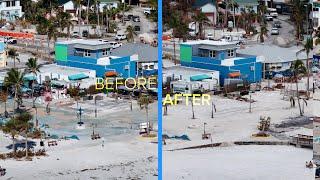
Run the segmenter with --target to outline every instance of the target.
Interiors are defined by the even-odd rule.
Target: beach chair
[[[202,133],[202,137],[203,141],[205,139],[210,139],[211,137],[211,133],[204,133],[203,135]]]
[[[48,141],[48,145],[49,147],[52,146],[57,146],[57,141]]]
[[[92,134],[91,137],[92,140],[100,139],[101,138],[99,134]]]

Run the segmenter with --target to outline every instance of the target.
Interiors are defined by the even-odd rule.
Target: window
[[[235,50],[231,49],[229,50],[228,51],[228,57],[233,57],[234,55],[234,51]]]
[[[216,51],[210,50],[209,53],[209,57],[214,58],[212,57],[216,57]]]
[[[89,57],[91,56],[91,52],[88,50],[84,50],[84,56]]]
[[[6,7],[10,7],[10,1],[6,1]]]
[[[103,49],[102,52],[103,57],[104,56],[108,55],[108,50],[107,49]]]
[[[13,7],[17,5],[16,4],[15,1],[11,1],[12,4],[11,4]]]

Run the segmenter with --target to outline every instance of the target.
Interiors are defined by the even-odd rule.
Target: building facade
[[[8,21],[14,21],[18,18],[22,17],[22,8],[20,4],[20,0],[4,0],[0,2],[0,17]]]
[[[0,67],[2,68],[7,66],[7,55],[5,49],[5,44],[4,42],[0,42]]]
[[[318,0],[314,0],[313,3],[312,16],[313,28],[318,29],[316,28],[320,27],[320,1]]]
[[[189,67],[204,69],[219,71],[220,77],[220,85],[224,85],[224,80],[233,77],[240,78],[247,81],[251,83],[260,82],[262,77],[262,61],[257,60],[256,56],[252,56],[244,54],[237,54],[237,45],[233,43],[220,41],[202,40],[200,41],[193,41],[180,44],[180,57],[181,65]]]
[[[215,2],[217,1],[207,0],[195,0],[193,4],[193,8],[194,8],[201,12],[205,14],[212,24],[216,24],[217,14],[217,10]]]
[[[113,72],[119,76],[124,78],[133,77],[137,77],[137,65],[138,55],[134,55],[121,57],[117,56],[110,56],[111,44],[94,40],[71,40],[73,41],[57,42],[55,45],[55,51],[56,55],[55,59],[58,65],[87,69],[96,70],[96,77],[105,77],[106,72]]]

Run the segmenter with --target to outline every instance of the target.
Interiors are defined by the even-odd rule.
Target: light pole
[[[204,136],[206,134],[205,129],[205,127],[207,124],[208,123],[204,122]]]

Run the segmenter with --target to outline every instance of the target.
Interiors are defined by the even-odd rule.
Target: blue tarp
[[[66,139],[71,139],[80,140],[78,136],[74,135],[70,136],[67,136]]]
[[[174,139],[185,140],[190,141],[190,138],[186,135],[182,135],[180,136],[174,136],[170,137],[170,139]]]
[[[206,74],[202,74],[200,75],[195,75],[190,77],[190,81],[201,81],[205,79],[212,79],[212,77]]]
[[[78,73],[80,74],[76,74],[68,76],[68,79],[71,80],[79,80],[88,78],[89,76],[82,73]]]

